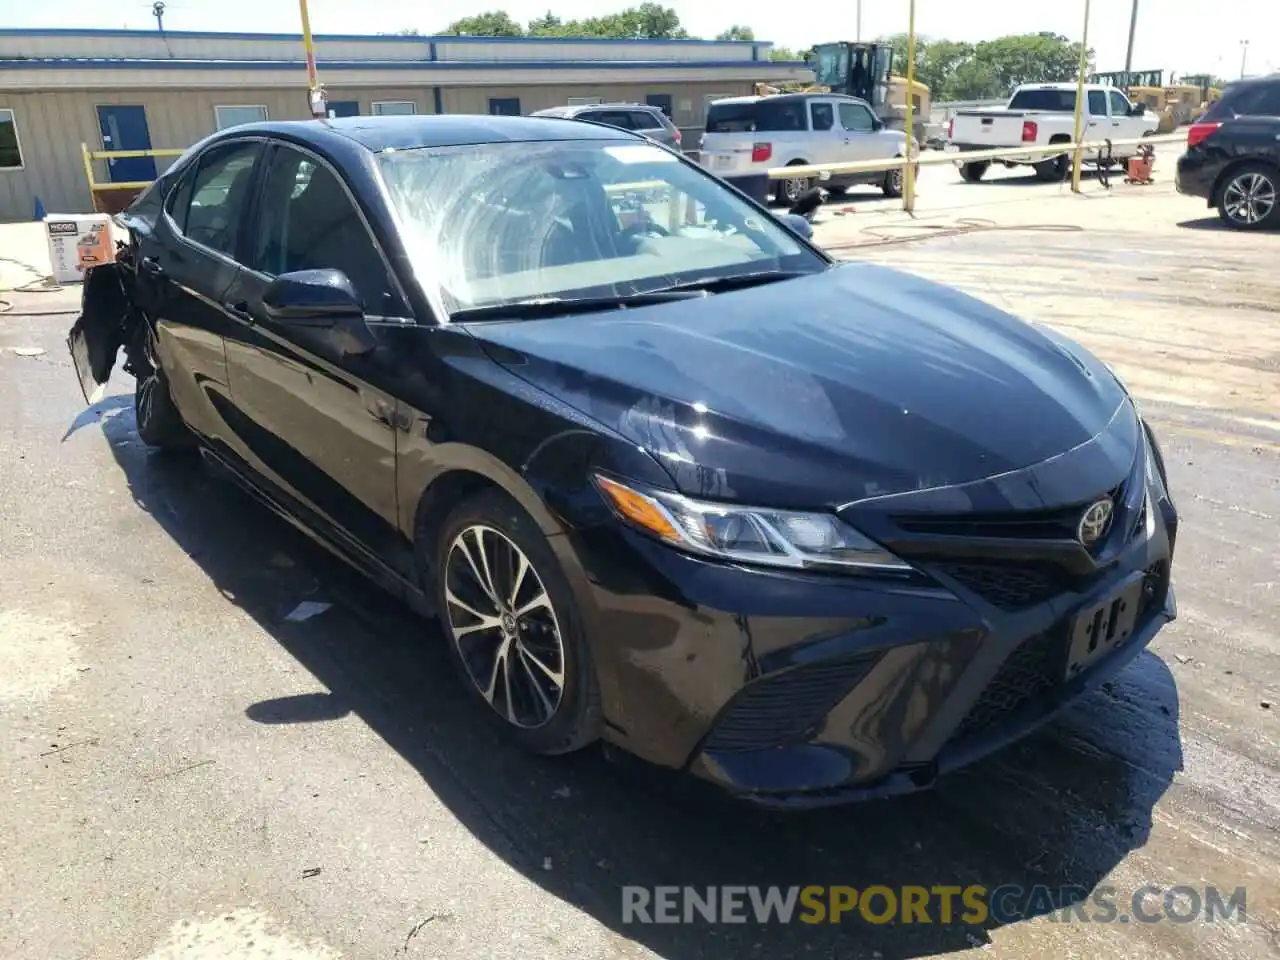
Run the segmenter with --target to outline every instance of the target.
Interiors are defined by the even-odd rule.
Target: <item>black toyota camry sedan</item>
[[[116,263],[92,270],[69,344],[88,400],[103,389],[119,351],[136,380],[137,429],[145,443],[168,450],[197,449],[325,546],[440,623],[461,679],[485,713],[531,751],[565,753],[603,738],[657,764],[684,769],[765,804],[800,806],[907,792],[1022,735],[1121,668],[1175,615],[1170,569],[1177,522],[1156,440],[1112,370],[1079,346],[949,288],[866,263],[837,264],[808,241],[804,226],[778,218],[681,156],[618,129],[553,119],[440,116],[259,124],[225,130],[194,146],[119,218],[128,235]]]

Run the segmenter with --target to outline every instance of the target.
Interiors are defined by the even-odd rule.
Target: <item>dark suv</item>
[[[590,121],[633,132],[680,152],[682,138],[679,130],[660,107],[629,103],[599,103],[554,107],[534,112],[531,116],[552,117]]]
[[[1177,163],[1176,188],[1181,193],[1204,198],[1230,226],[1240,229],[1256,229],[1280,226],[1280,205],[1277,194],[1280,189],[1280,73],[1231,83],[1223,91],[1221,97],[1189,130],[1187,149]]]

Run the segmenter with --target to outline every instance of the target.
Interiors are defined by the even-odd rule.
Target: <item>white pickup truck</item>
[[[960,153],[1004,147],[1052,146],[1057,143],[1069,143],[1073,141],[1077,87],[1075,83],[1027,84],[1018,87],[1005,107],[957,111],[949,123],[946,149]],[[1159,118],[1142,104],[1132,104],[1121,90],[1106,86],[1090,84],[1084,86],[1086,98],[1081,120],[1082,139],[1090,143],[1141,138],[1157,131]],[[1038,179],[1049,181],[1065,179],[1070,167],[1069,154],[1047,151],[1039,154],[1025,155],[996,160],[1006,166],[1027,165],[1034,167]],[[957,160],[963,179],[972,183],[981,180],[993,160],[969,161]],[[1110,156],[1121,159],[1137,154],[1138,146],[1114,146]]]

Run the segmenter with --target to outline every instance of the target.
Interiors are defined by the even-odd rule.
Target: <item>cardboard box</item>
[[[44,217],[54,278],[59,283],[77,283],[82,281],[84,271],[89,267],[111,262],[115,260],[115,243],[111,218],[103,214],[81,215],[63,215],[51,214]]]

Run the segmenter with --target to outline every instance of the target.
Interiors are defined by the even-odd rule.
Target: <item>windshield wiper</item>
[[[770,270],[720,277],[705,277],[678,283],[654,292],[675,293],[698,290],[710,292],[716,292],[755,286],[812,275],[817,271]]]
[[[572,298],[544,297],[461,309],[450,313],[450,321],[457,322],[480,320],[527,319],[629,308],[708,296],[705,291],[693,288],[686,289],[672,287],[654,291],[627,295]]]

